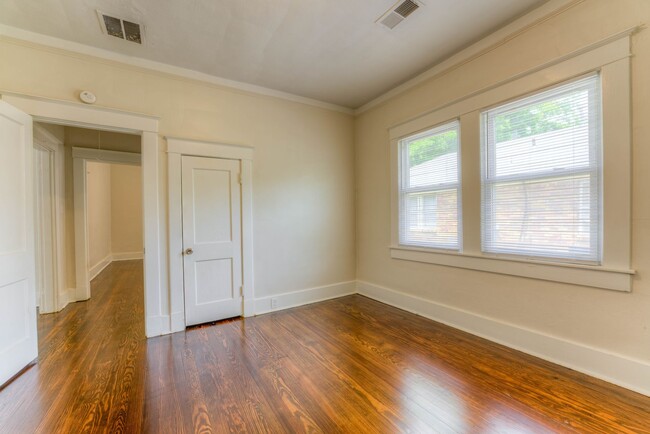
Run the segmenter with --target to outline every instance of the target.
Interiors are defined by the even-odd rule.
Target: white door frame
[[[65,272],[65,223],[64,219],[65,207],[64,201],[65,193],[64,162],[63,142],[39,125],[34,122],[34,145],[46,150],[50,154],[51,170],[51,183],[52,187],[51,196],[53,228],[52,238],[53,242],[51,247],[53,252],[54,262],[52,295],[45,296],[43,300],[50,300],[39,307],[39,313],[45,313],[58,312],[66,306],[69,301],[69,296],[66,289]],[[35,221],[35,225],[41,223]]]
[[[252,225],[252,163],[255,150],[251,147],[230,145],[190,140],[170,137],[166,137],[167,143],[169,219],[169,264],[171,317],[172,331],[185,330],[185,316],[183,287],[182,200],[181,177],[181,159],[182,155],[239,160],[241,165],[241,181],[242,196],[241,201],[242,255],[243,317],[254,316],[253,238]]]
[[[158,117],[131,113],[113,109],[11,93],[2,93],[2,100],[31,115],[35,121],[102,130],[122,132],[141,135],[143,202],[144,258],[144,285],[145,331],[147,338],[171,332],[169,313],[165,299],[168,295],[167,279],[164,260],[165,218],[165,207],[162,199],[161,169],[158,135]]]
[[[91,295],[90,290],[89,247],[87,196],[87,161],[141,166],[141,155],[133,153],[74,147],[72,151],[73,165],[73,175],[75,214],[74,222],[75,238],[75,251],[76,289],[76,300],[88,300]]]

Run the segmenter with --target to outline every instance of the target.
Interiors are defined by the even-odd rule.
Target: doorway
[[[69,132],[71,157],[74,206],[74,255],[76,290],[76,299],[85,301],[91,297],[91,281],[113,261],[143,259],[143,207],[140,142],[139,137],[127,134],[66,127]]]
[[[140,143],[140,136],[130,134],[51,124],[40,122],[34,124],[34,147],[33,151],[36,295],[36,300],[41,314],[61,311],[68,303],[90,299],[91,281],[114,261],[143,259],[143,209]]]
[[[158,140],[158,121],[156,117],[123,112],[116,110],[3,92],[0,104],[0,133],[5,151],[5,156],[0,173],[5,188],[0,190],[0,195],[7,206],[2,209],[0,223],[0,251],[8,253],[0,256],[0,287],[3,291],[2,317],[3,329],[12,331],[2,335],[0,341],[0,353],[3,359],[0,371],[0,384],[5,383],[36,359],[38,355],[34,239],[34,208],[33,125],[34,121],[60,125],[96,128],[103,131],[125,132],[137,135],[140,139],[143,154],[142,175],[143,202],[144,242],[148,255],[144,257],[143,283],[144,291],[145,333],[149,337],[172,332],[172,324],[166,311],[170,307],[163,303],[163,293],[167,293],[166,269],[161,256],[163,245],[161,241],[164,216],[161,204],[159,147]],[[66,260],[66,269],[70,266]]]

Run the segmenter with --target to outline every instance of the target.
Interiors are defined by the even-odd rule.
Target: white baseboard
[[[98,263],[92,267],[89,268],[88,272],[89,276],[89,280],[92,280],[100,274],[111,262],[116,261],[132,260],[141,259],[144,257],[142,252],[123,252],[121,253],[112,253],[108,255]]]
[[[540,332],[528,329],[418,297],[388,288],[361,281],[357,283],[357,293],[404,310],[408,311],[532,355],[640,393],[650,396],[650,363],[630,358]]]
[[[172,333],[185,330],[186,327],[185,322],[185,317],[184,312],[175,312],[171,314],[171,321],[170,325],[171,329],[170,332]]]
[[[159,336],[171,333],[170,326],[170,315],[148,315],[145,320],[145,333],[147,338]]]
[[[143,252],[139,251],[135,251],[137,252],[130,252],[112,253],[112,261],[113,261],[136,260],[145,258],[144,257]]]
[[[356,281],[348,281],[324,286],[284,293],[255,299],[255,314],[257,315],[279,310],[286,309],[353,294],[356,292]],[[272,307],[272,300],[276,300],[276,306]]]
[[[89,276],[89,281],[93,280],[96,277],[112,262],[112,255],[109,254],[103,259],[93,266],[89,268],[88,272]]]
[[[64,292],[60,293],[57,302],[57,312],[62,310],[70,303],[75,301],[76,288],[67,288]]]

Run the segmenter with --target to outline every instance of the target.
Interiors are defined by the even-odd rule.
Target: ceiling
[[[10,26],[120,53],[185,68],[214,76],[265,87],[350,108],[357,108],[430,67],[497,28],[547,0],[418,0],[423,5],[392,31],[374,22],[394,4],[394,0],[79,0],[0,0],[0,23]],[[98,9],[110,15],[145,24],[145,40],[142,46],[105,35],[101,30],[97,13]]]

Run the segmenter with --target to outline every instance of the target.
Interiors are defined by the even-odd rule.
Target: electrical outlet
[[[271,309],[276,309],[277,307],[277,298],[271,298]]]

